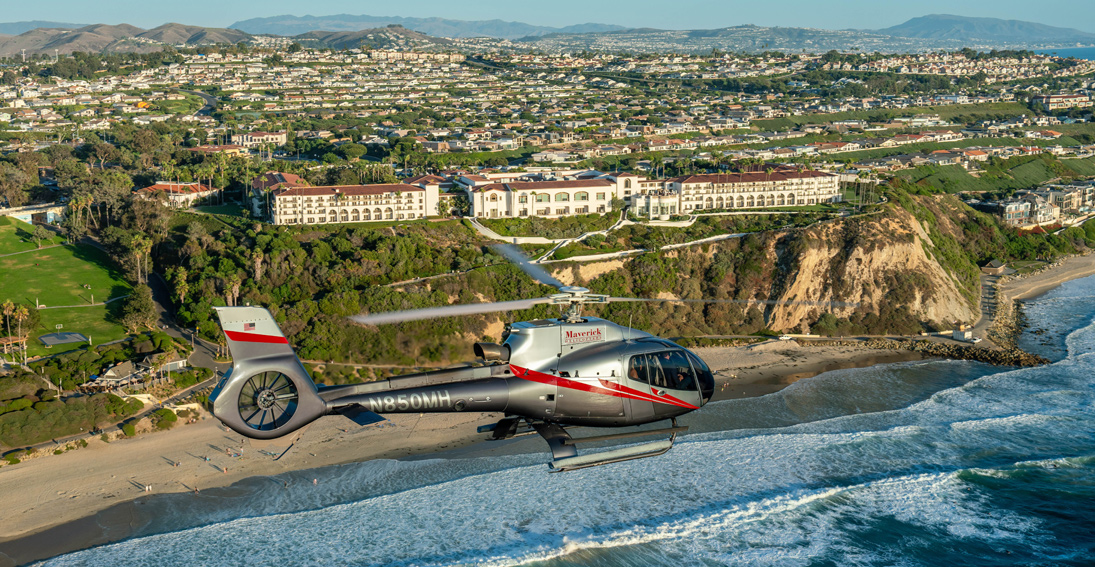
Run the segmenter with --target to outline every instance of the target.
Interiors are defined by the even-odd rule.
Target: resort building
[[[466,191],[471,202],[473,216],[492,218],[515,217],[539,217],[550,218],[593,213],[605,213],[611,210],[611,201],[616,195],[617,184],[612,180],[605,178],[583,180],[544,181],[493,183],[469,187]]]
[[[251,148],[266,144],[272,144],[276,146],[281,146],[287,144],[287,132],[257,132],[249,132],[232,136],[232,144],[247,148]]]
[[[272,194],[271,220],[275,225],[298,224],[318,224],[419,219],[437,215],[438,191],[436,186],[422,187],[398,183],[389,184],[307,187],[287,187],[275,190]]]
[[[159,181],[153,185],[135,191],[135,196],[145,199],[154,199],[163,197],[170,206],[179,208],[192,206],[195,201],[212,195],[216,190],[195,182],[181,183]]]
[[[661,187],[641,188],[638,194],[630,196],[632,212],[637,215],[652,218],[691,213],[700,210],[721,210],[813,205],[841,201],[839,177],[828,173],[781,166],[769,171],[719,174],[690,175],[665,180]],[[642,185],[653,185],[647,182]]]

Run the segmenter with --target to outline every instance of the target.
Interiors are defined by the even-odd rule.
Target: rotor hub
[[[264,410],[268,410],[274,406],[277,399],[276,394],[270,389],[264,389],[255,395],[255,401],[258,407]]]

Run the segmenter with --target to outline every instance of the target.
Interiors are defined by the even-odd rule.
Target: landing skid
[[[553,461],[549,464],[550,472],[563,472],[631,460],[659,456],[670,450],[673,446],[677,433],[687,431],[687,427],[679,427],[673,417],[672,427],[647,431],[639,431],[572,439],[568,432],[557,424],[543,423],[533,423],[533,427],[547,442],[552,451]],[[643,444],[583,455],[578,455],[576,444],[659,435],[670,434],[670,438]]]
[[[539,421],[533,421],[520,417],[507,417],[494,424],[478,427],[478,433],[492,432],[491,440],[500,440],[529,435],[537,433],[544,438],[552,452],[553,461],[549,464],[550,472],[562,472],[613,463],[662,455],[672,448],[677,433],[687,431],[688,426],[678,426],[675,418],[671,418],[672,427],[643,431],[633,431],[615,434],[574,438],[561,425]],[[578,455],[576,444],[654,436],[668,434],[670,438],[644,444],[583,455]]]

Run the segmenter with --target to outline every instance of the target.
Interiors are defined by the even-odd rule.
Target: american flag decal
[[[256,328],[256,324],[254,323],[245,323],[244,326],[244,331],[254,331]]]

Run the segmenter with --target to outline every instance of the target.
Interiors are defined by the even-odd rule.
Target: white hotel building
[[[436,185],[419,186],[404,184],[375,184],[373,185],[303,187],[292,187],[275,190],[272,195],[272,221],[274,225],[299,224],[324,224],[394,220],[410,220],[436,216],[439,197],[439,191]]]
[[[661,187],[644,189],[630,199],[633,214],[650,218],[659,218],[680,214],[688,214],[700,210],[723,209],[745,209],[811,205],[842,201],[838,176],[824,172],[803,170],[787,167],[778,167],[770,173],[762,172],[692,175],[665,180]]]

